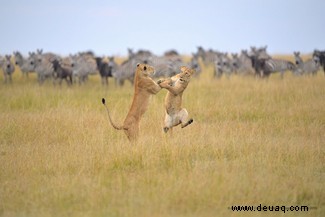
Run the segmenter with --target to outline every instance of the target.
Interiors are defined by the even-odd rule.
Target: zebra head
[[[261,59],[266,60],[271,58],[271,57],[267,52],[267,46],[262,47],[258,48],[254,47],[255,46],[251,46],[251,50],[249,54],[250,57],[257,60],[257,59]]]
[[[232,53],[231,66],[235,72],[240,66],[240,61],[237,53]]]
[[[21,66],[22,65],[24,60],[22,54],[20,52],[16,51],[15,53],[15,51],[13,52],[15,59],[15,65],[17,65]]]
[[[259,47],[261,48],[257,49],[258,59],[270,59],[271,57],[267,52],[267,46],[263,46],[265,47]]]
[[[13,68],[13,64],[11,62],[11,55],[5,55],[4,64],[3,64],[7,71],[8,70],[9,70]]]
[[[11,55],[5,55],[5,59],[4,57],[2,61],[2,68],[4,73],[5,71],[5,74],[10,75],[15,71],[15,67],[13,63],[12,65],[11,59]],[[1,59],[0,61],[1,63]]]
[[[313,56],[313,61],[314,61],[316,65],[320,65],[320,57],[318,56]]]
[[[29,52],[29,57],[27,59],[29,71],[34,71],[35,69],[35,63],[36,53],[34,52]]]
[[[295,63],[297,65],[301,65],[303,62],[302,58],[300,56],[300,52],[292,52],[294,53]]]

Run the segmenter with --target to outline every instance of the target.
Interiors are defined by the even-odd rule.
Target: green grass
[[[199,79],[193,79],[184,93],[183,104],[195,122],[185,129],[175,128],[172,137],[165,135],[162,130],[164,114],[163,102],[166,90],[162,91],[152,98],[149,108],[142,120],[139,144],[131,146],[123,132],[114,130],[108,122],[105,109],[100,102],[104,96],[115,122],[122,123],[127,113],[132,99],[133,89],[129,83],[122,87],[115,87],[112,79],[108,88],[102,87],[98,77],[92,77],[85,86],[53,87],[50,82],[39,87],[34,74],[27,80],[21,77],[20,72],[15,72],[13,85],[0,84],[0,216],[184,216],[325,216],[325,78],[323,72],[314,77],[294,77],[287,73],[282,81],[278,75],[273,75],[267,80],[257,80],[253,78],[233,76],[229,79],[213,80],[211,69],[207,67]],[[227,209],[232,205],[260,205],[310,205],[318,208],[307,212],[297,212],[237,213]]]

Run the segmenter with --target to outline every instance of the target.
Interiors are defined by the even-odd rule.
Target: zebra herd
[[[137,63],[145,63],[154,66],[156,70],[155,77],[170,77],[176,74],[181,66],[187,66],[196,69],[196,76],[200,75],[201,69],[199,62],[201,60],[205,67],[213,66],[213,74],[215,78],[220,78],[224,75],[228,77],[233,74],[244,75],[253,75],[259,77],[269,77],[271,73],[280,72],[282,78],[285,71],[291,71],[295,75],[303,75],[310,74],[315,75],[321,66],[325,70],[325,51],[315,50],[311,58],[304,62],[300,56],[300,52],[294,52],[294,63],[283,59],[273,58],[269,55],[266,47],[251,47],[250,51],[246,50],[242,50],[240,54],[233,53],[230,55],[227,53],[211,50],[206,50],[201,47],[197,47],[197,52],[193,53],[189,62],[185,62],[178,52],[174,50],[166,51],[163,56],[158,56],[147,50],[140,50],[135,53],[132,49],[128,49],[128,58],[120,64],[115,63],[114,57],[97,57],[91,52],[82,52],[64,57],[58,55],[50,52],[43,53],[43,49],[37,49],[36,52],[29,52],[29,56],[25,57],[19,52],[13,52],[14,62],[11,55],[0,56],[0,65],[4,75],[4,83],[12,82],[12,75],[17,65],[24,76],[28,77],[29,73],[36,72],[38,83],[43,84],[45,80],[50,79],[56,84],[61,84],[64,79],[69,86],[75,83],[82,84],[86,82],[89,76],[99,74],[103,85],[108,85],[108,77],[114,77],[117,85],[123,85],[125,81],[133,82],[135,67]]]
[[[38,84],[43,84],[45,80],[50,79],[52,80],[54,84],[61,84],[64,79],[69,86],[75,83],[84,84],[90,75],[95,75],[100,74],[102,85],[108,85],[108,78],[113,77],[118,85],[123,85],[125,81],[133,82],[135,67],[137,63],[146,63],[155,67],[156,71],[156,77],[169,77],[175,75],[178,71],[180,66],[184,65],[195,69],[199,72],[201,71],[200,66],[198,63],[198,57],[194,55],[189,62],[184,62],[179,54],[175,51],[166,52],[164,56],[158,56],[153,54],[149,51],[143,50],[136,52],[128,48],[128,58],[120,65],[115,62],[114,57],[97,57],[91,52],[80,52],[80,53],[63,57],[50,52],[44,53],[42,49],[37,49],[36,52],[29,52],[29,56],[25,57],[19,52],[13,52],[14,65],[11,60],[11,55],[7,55],[4,57],[0,57],[0,62],[4,77],[4,83],[12,82],[12,75],[15,70],[15,66],[18,66],[23,75],[27,76],[34,71],[37,75]]]
[[[325,51],[314,50],[312,57],[304,62],[300,56],[300,52],[294,52],[295,63],[284,59],[274,58],[267,53],[267,46],[259,47],[260,48],[251,47],[250,51],[242,50],[240,54],[231,54],[231,57],[226,53],[210,50],[205,51],[202,47],[198,47],[197,55],[202,58],[203,62],[206,66],[211,65],[213,66],[214,74],[215,77],[220,78],[224,73],[228,78],[231,74],[248,75],[252,75],[263,78],[268,77],[273,73],[280,72],[282,79],[285,71],[291,71],[295,75],[305,75],[310,74],[314,75],[323,67],[325,73]]]

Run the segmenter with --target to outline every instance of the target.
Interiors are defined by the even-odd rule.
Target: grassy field
[[[235,76],[218,80],[212,79],[211,68],[206,68],[199,79],[193,79],[184,94],[183,103],[195,122],[185,129],[175,128],[172,137],[166,136],[162,130],[164,114],[163,104],[165,89],[152,98],[149,109],[142,119],[139,144],[131,146],[123,132],[114,130],[108,122],[105,109],[101,103],[101,98],[105,97],[115,122],[121,123],[126,115],[132,99],[133,89],[130,84],[117,88],[111,79],[109,88],[102,87],[98,77],[92,77],[85,86],[53,87],[51,82],[39,87],[34,74],[27,80],[16,71],[13,85],[0,84],[0,216],[142,216],[320,216],[325,216],[325,78],[322,71],[315,77],[294,77],[288,72],[282,81],[278,75],[273,75],[267,80],[257,80],[253,78]],[[233,205],[245,205],[260,206],[297,206],[305,205],[318,207],[307,212],[234,212],[229,208]]]

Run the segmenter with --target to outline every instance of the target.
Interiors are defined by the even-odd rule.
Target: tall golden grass
[[[175,128],[172,136],[166,135],[162,131],[164,112],[163,103],[166,89],[153,96],[148,110],[142,119],[140,138],[138,145],[131,145],[123,132],[114,130],[108,122],[106,111],[100,101],[105,96],[115,122],[121,123],[126,115],[132,99],[133,89],[130,84],[117,88],[111,79],[109,88],[101,86],[98,77],[92,77],[85,86],[55,87],[49,82],[42,86],[37,85],[35,74],[28,79],[24,78],[16,71],[13,85],[0,85],[0,216],[205,216],[264,216],[266,213],[234,212],[227,208],[233,205],[306,205],[318,208],[304,212],[268,212],[267,216],[325,216],[325,78],[323,72],[314,77],[294,77],[287,73],[282,81],[278,75],[273,75],[267,80],[235,76],[218,80],[212,78],[212,68],[205,68],[199,79],[192,80],[183,96],[183,104],[195,122],[185,129]]]

